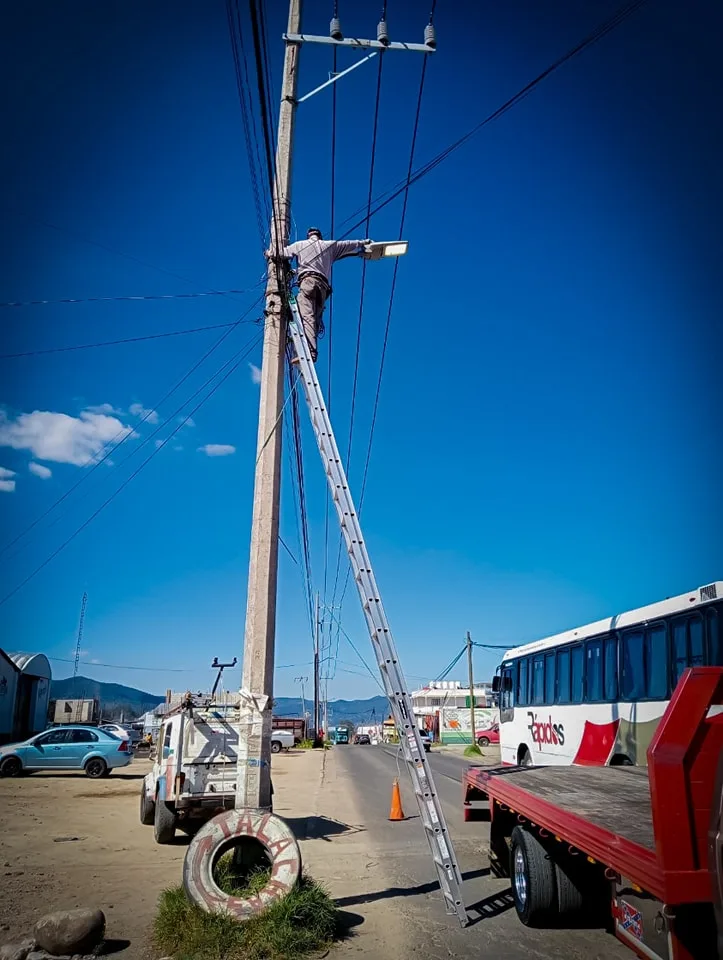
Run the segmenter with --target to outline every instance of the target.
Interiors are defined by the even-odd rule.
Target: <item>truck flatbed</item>
[[[505,767],[489,768],[470,766],[464,779],[467,786],[466,801],[492,796],[515,813],[523,811],[537,825],[558,836],[562,834],[566,842],[631,878],[657,896],[663,896],[663,878],[656,854],[651,801],[647,769],[639,767],[591,767],[575,766]]]

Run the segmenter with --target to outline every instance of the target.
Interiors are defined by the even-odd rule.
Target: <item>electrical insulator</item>
[[[377,41],[387,46],[390,43],[390,39],[388,31],[388,26],[385,20],[380,20],[377,26]]]
[[[338,17],[332,17],[330,24],[330,35],[332,39],[339,41],[343,39],[340,20]]]
[[[437,44],[436,37],[436,33],[434,25],[430,23],[425,27],[424,34],[424,43],[432,49],[436,49]]]

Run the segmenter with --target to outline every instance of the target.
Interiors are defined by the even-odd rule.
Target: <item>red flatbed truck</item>
[[[558,926],[577,923],[584,914],[604,917],[613,933],[640,957],[656,960],[711,960],[723,954],[723,667],[689,668],[680,679],[647,752],[648,768],[568,766],[469,768],[464,779],[464,819],[490,819],[490,866],[495,875],[511,877],[514,903],[520,920],[530,926]],[[487,801],[488,809],[476,808],[477,801]]]

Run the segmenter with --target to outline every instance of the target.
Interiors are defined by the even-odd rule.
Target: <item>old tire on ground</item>
[[[249,918],[287,895],[300,879],[302,866],[299,845],[288,824],[274,814],[246,809],[225,811],[207,822],[190,842],[185,858],[183,870],[183,885],[188,899],[207,912],[226,913],[241,920]],[[262,845],[271,865],[271,876],[266,886],[255,896],[247,898],[232,897],[220,889],[215,882],[213,872],[218,859],[242,837],[254,839]]]
[[[271,752],[276,754],[281,752],[282,748],[282,744],[278,741],[273,740],[271,744]]]
[[[11,756],[4,759],[0,765],[0,776],[7,777],[16,777],[21,775],[23,771],[22,763],[19,757]]]
[[[156,795],[156,801],[154,805],[154,817],[153,821],[155,842],[160,845],[171,844],[175,838],[176,822],[176,815],[174,810],[163,800]]]
[[[153,825],[155,816],[155,803],[148,798],[145,787],[145,782],[142,781],[141,786],[140,809],[140,821],[142,825]]]
[[[96,779],[106,776],[108,768],[106,761],[99,757],[94,757],[87,761],[84,768],[87,776],[91,778]]]
[[[551,925],[559,915],[558,910],[555,866],[548,854],[533,834],[519,827],[515,827],[511,835],[510,870],[514,903],[519,919],[526,925],[532,927],[543,927]]]

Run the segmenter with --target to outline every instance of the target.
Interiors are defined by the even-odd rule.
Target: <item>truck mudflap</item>
[[[650,895],[642,891],[626,878],[620,878],[614,884],[614,891],[612,909],[615,935],[637,953],[655,960],[669,960],[669,928],[665,905]]]

